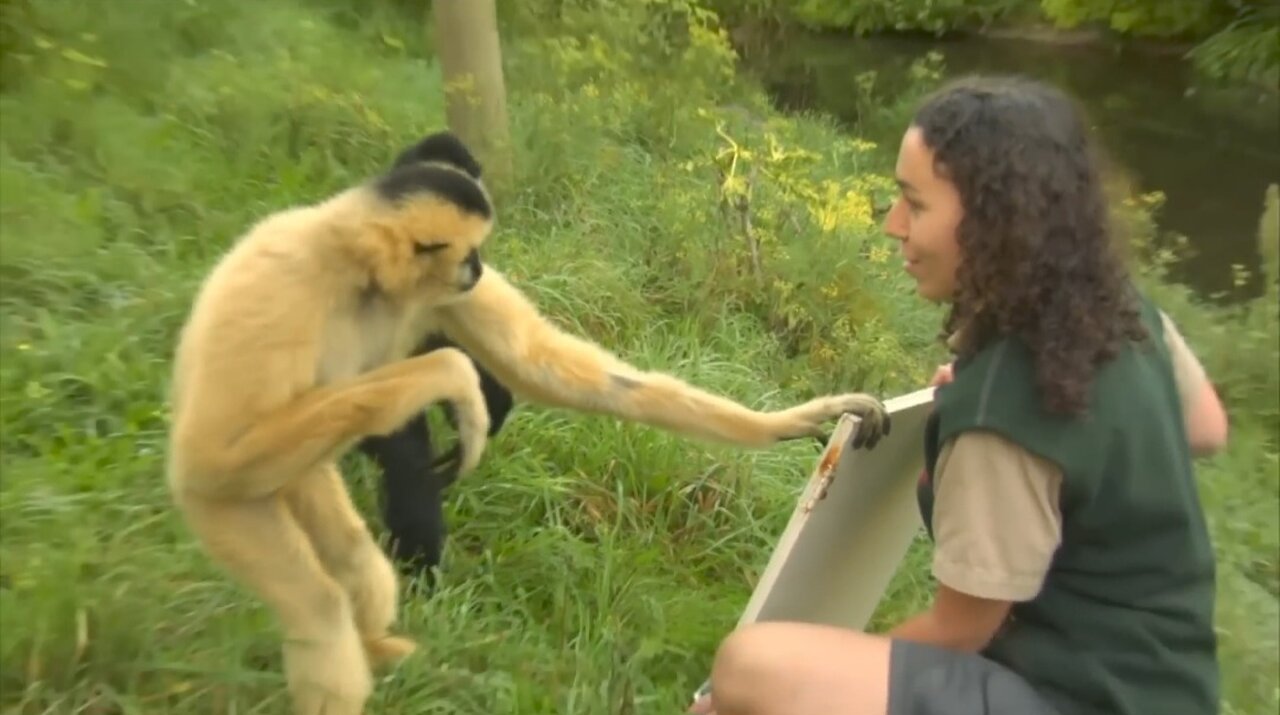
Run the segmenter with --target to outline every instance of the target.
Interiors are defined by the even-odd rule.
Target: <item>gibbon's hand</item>
[[[486,399],[480,385],[480,378],[472,361],[459,348],[441,348],[408,361],[420,363],[417,386],[419,393],[413,396],[414,402],[424,408],[443,397],[457,432],[458,443],[452,450],[434,463],[433,467],[447,469],[446,483],[471,471],[478,465],[488,439],[490,420]],[[447,387],[441,387],[442,380]]]
[[[883,403],[871,395],[864,393],[852,393],[843,395],[820,397],[786,410],[775,413],[784,423],[785,440],[812,436],[822,440],[826,434],[822,425],[846,413],[859,417],[860,422],[850,444],[855,448],[873,449],[881,438],[888,435],[891,429],[891,419]]]
[[[451,404],[457,417],[458,443],[450,453],[456,455],[455,461],[446,467],[452,478],[469,473],[477,467],[487,442],[489,427],[489,418],[486,404],[482,398],[458,401]]]

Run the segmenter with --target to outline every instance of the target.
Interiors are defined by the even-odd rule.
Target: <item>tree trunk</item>
[[[483,168],[485,182],[496,192],[509,186],[513,172],[500,44],[494,0],[433,0],[436,45],[441,64],[444,83],[447,125],[475,153]]]

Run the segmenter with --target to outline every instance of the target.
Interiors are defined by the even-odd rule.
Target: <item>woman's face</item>
[[[933,152],[926,145],[921,130],[913,126],[903,135],[896,167],[896,177],[901,192],[885,219],[884,231],[900,242],[905,271],[916,280],[918,293],[928,301],[949,302],[955,293],[957,269],[961,259],[957,236],[957,228],[963,214],[959,193],[951,182],[935,173]]]

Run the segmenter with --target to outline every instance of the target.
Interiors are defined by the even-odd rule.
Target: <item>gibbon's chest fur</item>
[[[316,383],[323,385],[350,378],[395,361],[410,357],[431,326],[431,311],[427,308],[411,305],[395,305],[373,292],[365,292],[345,304],[335,305],[324,322],[316,368]]]

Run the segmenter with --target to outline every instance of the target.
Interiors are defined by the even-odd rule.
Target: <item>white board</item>
[[[885,401],[892,423],[891,433],[870,450],[853,448],[848,444],[859,420],[850,414],[841,418],[799,497],[790,521],[781,535],[738,624],[767,620],[795,620],[863,630],[921,525],[916,498],[916,484],[923,466],[924,431],[935,389],[927,388]]]
[[[799,621],[864,630],[921,525],[915,491],[924,462],[924,432],[935,392],[931,386],[884,402],[892,420],[891,433],[870,450],[852,448],[849,443],[859,420],[850,414],[841,418],[815,466],[739,620],[739,626],[758,621]]]

